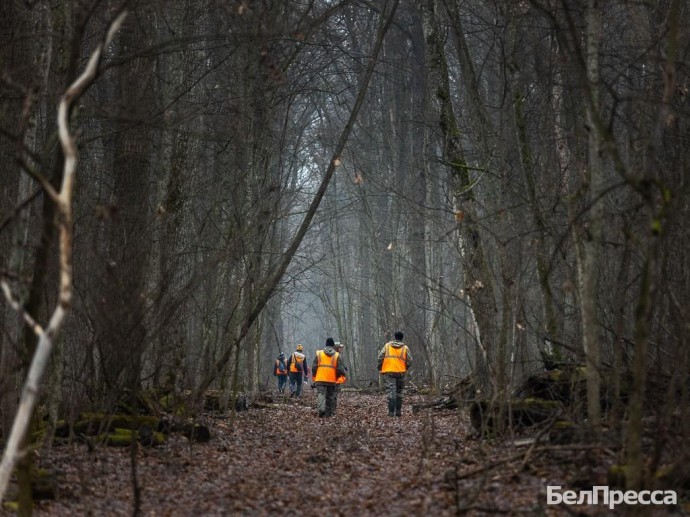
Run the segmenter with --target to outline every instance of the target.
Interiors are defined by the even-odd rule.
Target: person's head
[[[284,352],[281,351],[278,356],[279,359],[281,359],[285,358],[285,356]]]
[[[304,349],[302,344],[298,344],[296,347],[296,350],[300,352],[302,352]]]
[[[396,331],[394,335],[395,340],[400,341],[402,340],[404,336],[403,332],[399,331]]]
[[[326,339],[326,347],[334,347],[335,343],[333,339],[333,338],[330,337]]]
[[[340,342],[335,342],[334,345],[335,350],[341,352],[344,346],[344,344]]]

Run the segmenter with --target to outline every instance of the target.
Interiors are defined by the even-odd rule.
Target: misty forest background
[[[580,418],[595,436],[604,429],[619,429],[632,465],[644,468],[644,419],[651,413],[663,427],[688,418],[690,279],[688,97],[690,37],[688,4],[680,1],[530,0],[341,0],[153,0],[127,3],[128,16],[104,52],[97,79],[71,107],[71,126],[80,146],[73,205],[73,297],[43,381],[37,410],[55,421],[87,411],[113,411],[125,393],[158,391],[187,400],[190,408],[209,389],[218,390],[223,407],[241,393],[254,397],[273,386],[272,359],[302,342],[310,361],[329,335],[344,343],[352,387],[377,386],[376,354],[392,331],[402,330],[416,360],[410,383],[439,392],[469,376],[482,399],[509,400],[525,377],[544,368],[544,360],[581,365],[587,388]],[[7,439],[37,337],[21,313],[45,323],[58,303],[59,221],[48,183],[58,189],[66,166],[58,139],[57,108],[63,93],[76,78],[124,4],[111,0],[0,1],[0,271],[6,295],[0,301],[0,438]]]

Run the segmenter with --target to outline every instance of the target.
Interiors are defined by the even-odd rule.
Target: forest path
[[[172,435],[162,447],[139,449],[137,474],[141,495],[141,514],[149,516],[266,515],[402,515],[457,515],[459,507],[465,515],[561,515],[560,510],[546,506],[546,485],[567,485],[560,467],[542,466],[532,462],[524,468],[521,459],[504,463],[499,468],[481,471],[481,466],[501,458],[515,456],[516,449],[507,442],[502,445],[470,439],[469,425],[462,411],[431,411],[412,414],[411,403],[424,400],[420,395],[406,397],[402,418],[388,417],[385,395],[343,391],[335,417],[324,419],[316,418],[316,395],[308,386],[300,400],[284,399],[269,407],[241,412],[229,418],[207,418],[214,437],[208,444],[193,444],[179,435]],[[89,453],[84,445],[56,447],[39,463],[58,472],[60,499],[38,503],[35,515],[132,515],[133,501],[130,449],[99,447]],[[475,469],[480,473],[455,481],[456,471],[462,475]]]

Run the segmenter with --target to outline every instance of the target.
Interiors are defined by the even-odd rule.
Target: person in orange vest
[[[394,334],[394,340],[385,344],[378,355],[378,368],[380,373],[385,376],[387,389],[388,411],[388,416],[401,416],[406,373],[412,365],[412,358],[408,347],[402,341],[404,334],[399,331]]]
[[[288,370],[287,361],[284,353],[281,351],[275,361],[274,368],[274,376],[276,376],[278,381],[278,393],[284,393],[288,378]]]
[[[298,344],[295,351],[291,355],[288,361],[288,372],[290,384],[291,397],[300,397],[303,383],[303,376],[306,364],[306,356],[303,351],[304,351],[303,344]]]
[[[345,365],[344,369],[346,373],[343,375],[337,376],[336,380],[336,384],[334,397],[333,408],[333,415],[336,412],[338,399],[344,383],[346,382],[347,378],[346,376],[348,371],[348,369]],[[344,344],[340,342],[334,342],[334,349],[337,353],[342,355],[343,351]]]
[[[317,390],[317,402],[318,416],[320,418],[333,416],[335,412],[336,400],[336,387],[338,377],[346,375],[346,369],[343,358],[334,348],[335,344],[334,340],[328,337],[324,349],[317,351],[312,364],[312,381],[315,385]]]

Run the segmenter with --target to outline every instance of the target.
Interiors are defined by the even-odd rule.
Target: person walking
[[[345,375],[346,371],[344,362],[342,356],[334,349],[335,343],[333,339],[328,337],[324,349],[317,351],[312,364],[312,381],[316,385],[317,393],[317,400],[318,418],[329,417],[334,415],[336,402],[335,397],[337,378]]]
[[[291,355],[288,361],[288,372],[290,384],[291,397],[300,397],[303,383],[303,374],[305,370],[306,360],[306,356],[303,352],[304,349],[302,344],[298,344],[295,351]]]
[[[338,401],[343,385],[347,379],[348,368],[345,366],[344,368],[345,374],[336,377],[336,383],[333,404],[333,414],[335,414],[337,410],[337,405]],[[344,344],[340,342],[335,342],[334,349],[337,353],[342,355],[343,351]]]
[[[278,381],[278,393],[282,395],[285,391],[285,387],[287,383],[288,377],[288,369],[287,362],[285,354],[281,351],[277,357],[275,361],[274,368],[274,376],[276,376]]]
[[[380,373],[385,376],[387,390],[388,410],[388,416],[401,416],[406,373],[412,365],[412,358],[408,347],[402,342],[404,335],[399,331],[394,334],[394,340],[387,342],[378,354],[378,368]]]

